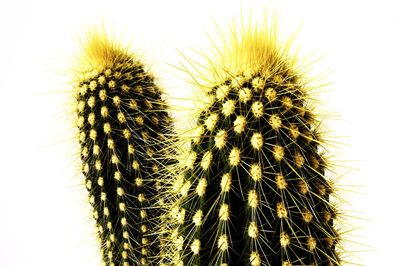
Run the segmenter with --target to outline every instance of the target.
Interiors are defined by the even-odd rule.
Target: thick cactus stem
[[[170,213],[178,226],[172,233],[171,243],[178,252],[173,258],[173,265],[249,265],[253,266],[266,265],[339,265],[340,261],[335,248],[338,236],[333,224],[335,209],[330,202],[330,195],[333,191],[332,184],[324,177],[328,165],[321,152],[323,141],[318,127],[319,123],[309,106],[310,100],[308,85],[303,78],[303,73],[295,69],[295,61],[288,56],[288,46],[280,47],[274,29],[266,27],[249,27],[242,31],[237,30],[228,50],[218,51],[223,57],[210,65],[211,75],[195,84],[216,84],[203,87],[212,102],[199,116],[189,152],[184,161],[185,171],[176,181],[171,190],[179,199]]]

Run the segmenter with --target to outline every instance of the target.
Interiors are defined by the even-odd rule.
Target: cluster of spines
[[[90,51],[97,56],[105,55],[99,61],[104,63],[90,68],[79,74],[76,96],[77,120],[81,150],[82,170],[89,195],[89,200],[94,210],[93,215],[96,223],[105,265],[148,265],[157,257],[159,250],[155,228],[159,226],[160,209],[156,207],[158,198],[155,196],[160,188],[163,177],[158,169],[170,163],[165,153],[169,146],[168,141],[172,123],[165,104],[161,97],[162,92],[155,84],[154,78],[145,70],[143,65],[131,55],[115,46],[105,39],[98,46],[89,44],[101,51]]]
[[[172,218],[178,226],[172,233],[171,243],[177,251],[173,259],[173,265],[249,265],[253,266],[268,265],[339,265],[340,263],[335,247],[339,238],[333,224],[336,212],[330,200],[330,195],[333,191],[332,185],[325,177],[325,171],[328,166],[321,151],[322,143],[317,121],[308,106],[309,98],[299,76],[277,59],[277,63],[267,71],[263,69],[244,72],[228,75],[226,79],[218,85],[207,90],[212,102],[199,116],[191,144],[190,151],[183,162],[185,170],[176,180],[171,191],[180,198],[170,212]]]

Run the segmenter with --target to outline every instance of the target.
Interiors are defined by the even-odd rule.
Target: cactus
[[[93,216],[96,221],[104,265],[148,265],[157,257],[159,250],[155,229],[159,226],[160,209],[156,207],[157,193],[163,177],[159,168],[169,164],[168,154],[168,141],[172,123],[161,90],[155,83],[154,77],[147,71],[136,55],[129,53],[127,49],[111,40],[106,34],[95,31],[90,33],[84,48],[84,55],[76,71],[76,96],[77,124],[79,131],[79,141],[81,148],[82,171],[84,175],[90,203],[93,207]]]
[[[312,108],[311,83],[299,67],[295,56],[290,53],[291,41],[282,46],[275,26],[251,25],[233,31],[233,38],[217,51],[220,58],[207,58],[209,75],[202,70],[197,74],[191,73],[205,93],[210,101],[197,118],[189,150],[182,163],[184,170],[174,182],[170,192],[179,198],[170,211],[173,222],[177,225],[171,232],[171,244],[177,252],[171,255],[173,265],[195,265],[254,265],[341,265],[337,249],[339,235],[334,220],[337,214],[336,207],[332,202],[333,184],[325,175],[330,166],[325,155],[324,140],[319,120]]]

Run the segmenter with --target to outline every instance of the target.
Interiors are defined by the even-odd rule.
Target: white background
[[[283,31],[292,32],[302,22],[302,26],[297,42],[304,53],[314,52],[321,60],[316,66],[320,72],[330,72],[325,81],[333,83],[322,99],[327,110],[336,114],[338,119],[325,122],[331,127],[333,139],[347,145],[338,145],[337,154],[338,163],[354,169],[338,181],[339,192],[347,201],[342,210],[345,214],[361,219],[349,219],[350,226],[358,228],[343,237],[353,257],[347,257],[350,263],[365,265],[400,265],[398,258],[400,231],[398,227],[400,175],[398,170],[400,159],[399,116],[400,8],[395,1],[382,0],[378,1],[242,1],[191,1],[28,1],[0,1],[0,266],[40,265],[81,266],[99,265],[99,256],[77,161],[77,144],[74,138],[70,101],[71,93],[68,68],[73,64],[73,54],[79,48],[77,38],[87,25],[99,25],[102,21],[118,35],[126,37],[141,53],[173,97],[183,97],[190,94],[190,88],[176,78],[182,76],[169,64],[177,66],[182,59],[176,49],[190,55],[190,48],[200,48],[207,41],[206,33],[213,31],[212,16],[221,22],[238,16],[240,8],[257,10],[263,6],[279,12]]]

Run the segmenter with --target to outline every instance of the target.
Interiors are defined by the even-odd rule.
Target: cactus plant
[[[174,182],[170,192],[179,198],[170,210],[171,217],[177,226],[171,232],[171,244],[176,251],[171,257],[173,265],[249,265],[253,266],[266,265],[341,265],[337,249],[338,233],[333,220],[337,214],[335,206],[332,202],[333,184],[326,176],[326,171],[330,166],[324,154],[324,140],[319,120],[313,111],[311,85],[304,72],[299,67],[295,56],[290,53],[291,40],[285,46],[281,44],[275,25],[271,26],[267,22],[263,25],[238,27],[232,33],[232,38],[221,48],[217,48],[219,57],[207,57],[209,73],[203,69],[196,74],[190,73],[196,80],[209,99],[207,106],[199,113],[188,153],[182,161],[183,171]]]
[[[148,265],[157,256],[159,248],[155,231],[159,223],[160,210],[155,206],[158,198],[154,197],[161,185],[162,175],[158,169],[170,163],[166,155],[169,146],[168,142],[172,121],[167,110],[166,102],[162,98],[162,90],[155,84],[155,80],[135,54],[131,54],[128,49],[110,39],[105,33],[94,31],[89,34],[83,50],[84,54],[76,71],[76,98],[77,122],[81,152],[82,170],[89,195],[89,200],[93,208],[93,216],[96,221],[104,264],[109,265]]]

